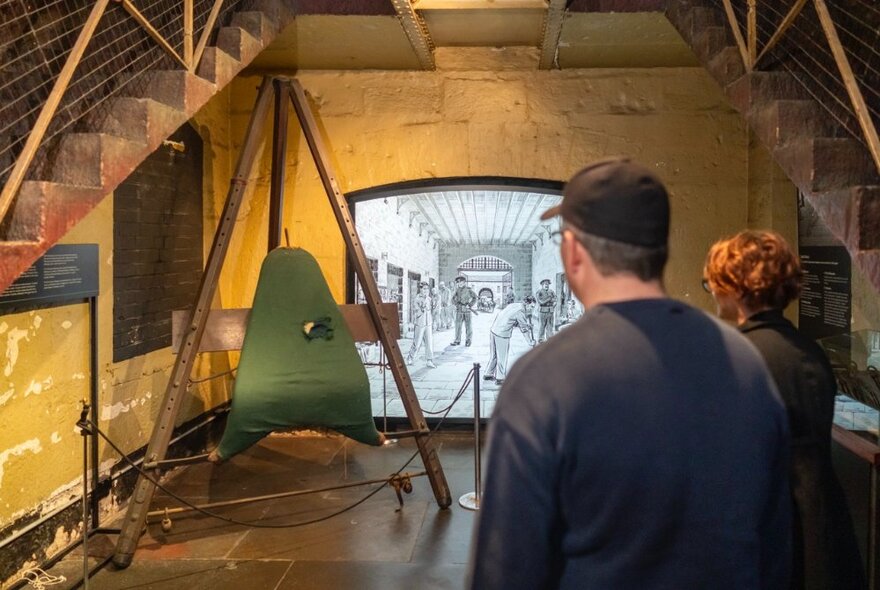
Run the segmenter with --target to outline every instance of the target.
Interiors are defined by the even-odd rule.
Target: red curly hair
[[[749,230],[741,232],[730,238],[718,241],[710,248],[702,274],[713,292],[730,295],[740,300],[750,309],[774,308],[783,309],[800,294],[803,275],[799,260],[783,237],[772,231]]]

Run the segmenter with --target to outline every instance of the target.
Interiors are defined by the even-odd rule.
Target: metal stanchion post
[[[481,498],[481,459],[480,436],[480,420],[481,416],[480,407],[480,363],[474,363],[473,375],[474,391],[474,428],[475,450],[475,491],[462,495],[459,500],[459,504],[464,508],[471,510],[479,510]]]
[[[89,437],[92,433],[88,418],[90,407],[87,403],[83,402],[83,406],[80,418],[77,423],[83,440],[83,486],[82,509],[82,521],[83,525],[82,536],[83,562],[83,576],[82,589],[88,590],[89,586],[89,566],[88,539],[90,531],[89,505]]]

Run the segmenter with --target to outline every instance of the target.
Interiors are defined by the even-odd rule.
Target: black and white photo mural
[[[488,418],[508,370],[526,351],[576,319],[583,308],[573,299],[564,278],[556,236],[559,228],[557,220],[539,221],[540,213],[560,202],[559,191],[550,189],[490,190],[477,187],[472,190],[438,188],[410,194],[380,193],[354,196],[352,203],[356,227],[384,302],[398,302],[402,352],[426,418],[440,418],[451,404],[475,362],[481,365],[481,415]],[[383,368],[384,360],[379,345],[362,345],[361,354],[370,377],[374,416],[395,418],[406,416],[391,373]],[[471,386],[447,415],[451,418],[473,417],[473,390]],[[357,280],[353,294],[358,302],[364,302]]]

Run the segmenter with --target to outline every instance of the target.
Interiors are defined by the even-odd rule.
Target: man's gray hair
[[[563,230],[571,231],[574,236],[589,253],[598,270],[603,277],[619,273],[630,273],[645,281],[658,280],[662,279],[663,270],[668,258],[668,247],[651,248],[635,245],[600,237],[586,233],[567,223],[563,223]]]

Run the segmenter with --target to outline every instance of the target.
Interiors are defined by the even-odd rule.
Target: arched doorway
[[[498,257],[489,255],[473,256],[459,264],[457,268],[458,274],[466,277],[470,285],[478,295],[480,302],[479,304],[481,311],[491,312],[495,307],[502,308],[508,303],[514,301],[515,295],[513,286],[514,268],[510,263]]]

